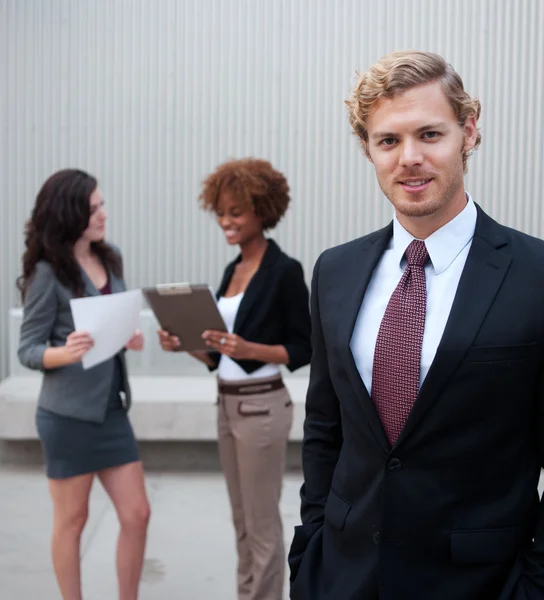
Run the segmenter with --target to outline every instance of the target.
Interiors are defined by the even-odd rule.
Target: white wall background
[[[379,192],[372,171],[349,130],[344,104],[355,69],[363,70],[389,50],[412,48],[435,51],[445,56],[461,74],[469,91],[482,99],[482,149],[471,159],[467,185],[476,200],[497,219],[540,237],[544,232],[542,201],[544,154],[544,2],[537,0],[187,0],[0,0],[0,258],[0,377],[7,375],[7,313],[18,302],[14,281],[19,272],[23,227],[41,182],[56,169],[72,166],[84,168],[98,177],[106,196],[109,213],[109,237],[123,248],[128,284],[134,286],[174,280],[199,280],[217,284],[227,258],[233,257],[210,216],[200,211],[197,200],[201,179],[223,159],[252,155],[267,158],[288,176],[292,190],[292,208],[274,235],[286,251],[303,261],[308,279],[319,251],[382,226],[391,216],[389,205]]]

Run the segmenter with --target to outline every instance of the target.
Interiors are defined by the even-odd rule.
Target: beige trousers
[[[285,554],[282,523],[279,506],[285,462],[287,441],[293,418],[292,402],[286,387],[269,390],[282,384],[280,376],[244,381],[219,381],[218,406],[218,434],[219,454],[227,485],[236,537],[238,559],[237,580],[239,600],[282,600],[285,566]]]

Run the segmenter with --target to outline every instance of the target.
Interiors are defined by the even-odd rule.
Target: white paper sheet
[[[70,299],[70,305],[76,330],[88,331],[94,341],[94,346],[82,357],[82,365],[84,369],[88,369],[112,357],[124,347],[134,333],[140,326],[140,312],[142,305],[142,295],[141,290],[131,290],[125,292],[80,298]]]

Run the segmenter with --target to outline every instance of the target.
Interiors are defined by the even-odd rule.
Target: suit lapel
[[[80,269],[84,286],[84,296],[95,296],[100,295],[100,291],[96,288],[92,281],[84,269],[80,265]],[[111,268],[108,268],[108,279],[110,286],[111,293],[117,293],[126,290],[123,279],[118,277],[112,272]]]
[[[110,269],[108,270],[111,293],[117,293],[125,291],[126,287],[123,279],[118,277]]]
[[[281,252],[280,248],[273,240],[269,239],[267,248],[260,265],[257,271],[251,279],[245,292],[235,319],[234,332],[238,332],[242,330],[243,326],[255,303],[263,296],[267,286],[269,269],[274,265]],[[225,291],[230,281],[230,277],[225,285]]]
[[[252,278],[245,292],[235,319],[234,332],[240,332],[242,329],[255,303],[265,290],[267,283],[267,274],[268,268],[262,265],[261,265],[258,270]]]
[[[84,269],[80,265],[81,274],[84,286],[84,296],[96,296],[101,294],[94,285],[92,281]]]
[[[489,217],[478,206],[478,219],[472,244],[458,287],[448,320],[434,360],[424,381],[417,399],[396,444],[396,447],[405,440],[419,423],[440,394],[466,355],[476,336],[490,308],[505,277],[511,262],[511,257],[497,249],[507,244],[502,227]]]
[[[371,432],[384,453],[388,453],[390,448],[386,435],[369,392],[364,384],[356,365],[350,346],[351,339],[364,296],[376,265],[384,252],[392,236],[393,228],[391,224],[362,241],[362,246],[359,252],[352,252],[343,266],[337,288],[343,294],[339,298],[338,305],[341,309],[341,316],[338,329],[338,342],[343,364],[346,369],[353,390],[367,419]]]
[[[216,292],[216,298],[218,299],[225,294],[235,269],[236,264],[240,261],[241,257],[239,255],[234,261],[228,264],[223,275],[220,285]]]

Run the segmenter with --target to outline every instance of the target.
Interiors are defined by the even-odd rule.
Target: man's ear
[[[472,115],[467,118],[463,127],[465,136],[463,152],[470,152],[474,147],[476,143],[478,131],[477,128],[477,121],[475,116]]]

